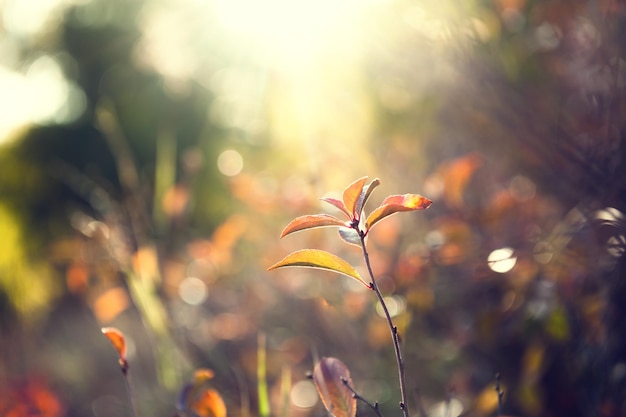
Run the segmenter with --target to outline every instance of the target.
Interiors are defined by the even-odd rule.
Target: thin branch
[[[496,392],[498,397],[498,416],[501,416],[502,414],[504,392],[501,388],[500,381],[500,373],[496,374],[495,389]]]
[[[375,293],[383,309],[392,336],[394,348],[398,370],[401,395],[400,407],[404,417],[409,417],[408,407],[406,394],[405,373],[404,365],[401,352],[398,331],[397,327],[393,323],[392,319],[382,295],[376,283],[369,259],[369,255],[366,248],[365,239],[365,233],[359,232],[363,253],[365,261],[371,281],[370,287]]]
[[[353,393],[354,398],[363,402],[373,409],[376,414],[380,417],[384,417],[383,416],[380,411],[379,407],[378,402],[374,403],[369,402],[368,400],[363,397],[349,384],[348,380],[344,377],[342,377],[341,380],[344,385]]]
[[[137,411],[134,395],[133,385],[132,385],[129,372],[129,365],[126,359],[120,359],[120,366],[123,374],[126,387],[129,399],[132,417],[138,417],[139,415]]]

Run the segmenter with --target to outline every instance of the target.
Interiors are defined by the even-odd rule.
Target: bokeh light
[[[318,401],[318,394],[314,385],[311,381],[307,380],[296,382],[293,386],[290,393],[290,399],[292,404],[299,408],[310,408],[316,405]]]
[[[509,272],[515,265],[517,261],[517,257],[514,256],[514,249],[507,247],[497,249],[491,252],[488,257],[487,260],[489,266],[494,272],[503,273]]]
[[[455,398],[451,398],[450,400],[440,402],[432,406],[428,411],[428,417],[457,417],[462,414],[464,409],[463,405],[459,399]]]
[[[198,278],[194,277],[188,277],[181,281],[179,288],[179,294],[181,299],[185,302],[191,305],[198,305],[205,301],[208,294],[208,290],[207,286],[203,281]]]
[[[397,316],[405,311],[406,303],[405,299],[403,297],[395,296],[388,296],[383,298],[390,316],[393,317]],[[376,310],[379,316],[385,318],[386,316],[382,305],[379,301],[376,306]]]
[[[234,150],[230,149],[222,152],[218,157],[217,161],[217,165],[219,170],[223,175],[231,177],[238,175],[242,171],[244,166],[244,162],[242,157],[240,153]]]
[[[43,55],[33,61],[24,72],[11,71],[5,68],[0,67],[0,90],[4,91],[0,98],[0,143],[10,138],[16,131],[33,123],[41,124],[68,123],[75,121],[85,111],[86,101],[83,91],[72,82],[66,79],[57,60],[51,56]]]

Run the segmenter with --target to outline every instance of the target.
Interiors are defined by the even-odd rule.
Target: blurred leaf
[[[97,296],[93,303],[93,312],[100,323],[105,324],[112,322],[117,316],[129,307],[130,303],[127,291],[118,286],[109,289]]]
[[[194,373],[194,384],[200,384],[209,380],[213,378],[215,374],[211,369],[205,368],[200,368],[202,369],[197,369]]]
[[[306,249],[294,252],[282,260],[268,268],[268,271],[282,267],[307,267],[323,269],[334,271],[351,277],[357,280],[369,288],[369,287],[354,268],[346,261],[333,254],[325,251],[314,249]]]
[[[226,417],[227,413],[225,404],[219,393],[213,389],[207,389],[201,393],[196,401],[191,405],[191,410],[201,417]]]
[[[369,231],[376,223],[384,218],[397,212],[406,211],[422,210],[429,208],[432,203],[429,199],[417,194],[407,194],[403,195],[396,195],[388,196],[379,207],[374,210],[368,217],[366,221],[366,230]]]
[[[267,362],[266,339],[265,333],[259,332],[257,339],[257,382],[258,404],[259,417],[268,417],[270,414],[270,403],[267,380]]]
[[[556,341],[563,342],[569,338],[570,334],[570,328],[565,309],[561,306],[559,306],[553,310],[547,318],[545,324],[546,330],[551,337]]]
[[[313,378],[315,385],[325,407],[330,414],[335,417],[354,417],[356,414],[356,399],[351,390],[346,386],[346,382],[352,386],[349,370],[346,365],[338,359],[332,358],[322,358],[315,368],[313,374]]]
[[[311,228],[331,226],[346,226],[346,222],[339,219],[334,216],[326,214],[320,214],[316,215],[307,215],[298,217],[291,221],[281,233],[281,238],[291,233]]]
[[[362,193],[364,185],[368,177],[363,177],[348,185],[343,193],[343,202],[345,207],[348,212],[351,219],[358,218],[360,212],[357,212],[356,209],[358,201]]]
[[[464,203],[463,195],[470,180],[475,172],[483,164],[483,157],[478,153],[473,152],[455,159],[444,164],[439,168],[437,174],[443,181],[444,198],[446,203],[452,207],[458,208],[462,208]]]
[[[546,349],[542,342],[534,341],[527,345],[523,358],[523,374],[532,379],[536,378],[541,372],[544,366],[546,357],[545,352]]]
[[[358,215],[360,217],[362,210],[374,189],[380,184],[380,179],[376,178],[369,184],[363,187],[362,191],[356,204],[355,211]]]
[[[497,409],[498,405],[498,395],[494,389],[493,385],[489,384],[484,387],[478,395],[477,393],[474,403],[476,410],[482,415],[490,415]]]
[[[184,385],[179,394],[177,402],[176,407],[179,411],[186,411],[188,406],[189,398],[195,387],[195,384],[191,383],[188,383]]]
[[[113,327],[105,327],[101,329],[102,332],[109,340],[118,353],[121,360],[126,361],[126,347],[125,338],[122,332],[117,329]]]
[[[42,381],[36,378],[33,378],[22,383],[5,385],[0,385],[0,414],[5,417],[26,417],[30,416],[45,417],[61,417],[66,415],[65,407],[56,394]]]
[[[289,415],[290,393],[292,388],[291,377],[291,371],[288,365],[283,365],[281,373],[280,391],[281,405],[281,416],[284,417],[290,416]]]
[[[214,373],[211,369],[205,368],[200,368],[195,371],[191,382],[184,385],[179,394],[176,407],[181,411],[185,411],[191,406],[189,405],[200,390],[203,384],[214,377]],[[192,404],[196,405],[197,401]]]
[[[334,206],[340,210],[348,216],[348,218],[352,219],[351,213],[349,212],[343,202],[339,200],[333,198],[327,197],[329,198],[321,198],[321,200],[330,204]]]
[[[358,232],[355,230],[351,228],[344,228],[346,227],[338,229],[338,233],[342,240],[349,244],[355,245],[359,247],[361,247],[361,239]]]

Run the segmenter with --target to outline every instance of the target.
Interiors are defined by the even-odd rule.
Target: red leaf
[[[347,215],[350,220],[352,219],[350,212],[347,209],[343,202],[334,198],[326,197],[328,198],[321,198],[321,200],[330,204],[334,206],[340,210]]]
[[[317,390],[327,411],[334,417],[354,417],[356,414],[356,399],[351,391],[346,385],[346,383],[352,385],[349,371],[345,364],[338,359],[334,358],[322,358],[315,368],[313,374],[313,379]]]
[[[356,208],[358,200],[362,193],[364,185],[368,177],[363,177],[353,182],[347,186],[343,193],[343,200],[344,206],[349,214],[350,219],[359,218],[357,217],[361,214],[356,212]]]
[[[347,226],[346,222],[339,219],[334,216],[326,214],[321,214],[317,215],[307,215],[298,217],[290,222],[281,233],[281,238],[291,233],[311,228],[331,226]]]
[[[126,361],[126,347],[125,338],[122,332],[117,329],[113,327],[105,327],[101,329],[102,332],[109,340],[118,353],[122,361]]]
[[[325,251],[314,249],[306,249],[294,252],[282,260],[268,268],[268,271],[282,267],[306,267],[324,269],[329,270],[343,274],[357,280],[367,287],[369,287],[354,268],[346,261],[335,255]]]
[[[417,194],[406,194],[404,195],[393,195],[386,198],[379,207],[374,210],[368,217],[366,221],[366,231],[369,231],[376,223],[384,218],[397,212],[420,210],[427,209],[433,203],[429,199]]]

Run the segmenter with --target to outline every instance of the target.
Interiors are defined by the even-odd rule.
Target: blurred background
[[[297,215],[334,212],[317,199],[340,194],[345,186],[362,175],[382,180],[369,202],[371,211],[388,194],[419,193],[435,201],[429,210],[390,217],[371,232],[369,243],[374,270],[402,335],[412,413],[421,408],[429,416],[626,416],[626,259],[623,255],[626,241],[626,5],[618,0],[419,0],[0,0],[0,415],[14,417],[130,416],[130,408],[115,351],[99,330],[112,325],[124,332],[139,415],[158,417],[175,416],[180,392],[198,368],[210,368],[216,375],[206,384],[219,392],[231,416],[326,416],[308,374],[319,356],[337,356],[349,366],[356,389],[388,415],[398,415],[399,392],[390,335],[373,294],[344,276],[304,269],[265,270],[289,252],[308,247],[330,250],[364,269],[358,249],[341,243],[334,230],[319,229],[279,239],[282,228]],[[500,411],[494,387],[497,373],[506,395]],[[201,417],[213,415],[209,407],[194,408]],[[360,403],[358,415],[374,415]]]

